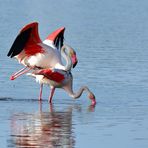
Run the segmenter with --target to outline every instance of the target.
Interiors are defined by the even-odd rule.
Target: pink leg
[[[54,87],[52,88],[51,89],[50,96],[49,97],[49,101],[47,102],[52,103],[52,99],[55,89],[55,87]]]
[[[50,111],[52,114],[53,110],[54,112],[53,105],[52,103],[48,104],[50,105]]]
[[[39,101],[43,100],[42,99],[42,96],[43,84],[42,85],[41,83],[40,88]]]
[[[42,112],[42,102],[41,101],[37,102],[39,103],[39,110],[41,114]]]
[[[33,69],[31,68],[26,67],[17,72],[13,74],[10,78],[10,80],[13,80],[22,75],[26,73],[31,70]],[[28,68],[28,69],[27,70],[27,68]]]
[[[16,75],[20,73],[29,67],[25,67],[21,69],[12,75]]]

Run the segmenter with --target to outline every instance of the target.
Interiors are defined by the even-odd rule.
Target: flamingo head
[[[73,68],[77,65],[78,61],[76,54],[77,53],[73,50],[71,50],[70,55],[72,61],[73,67]]]
[[[68,53],[67,53],[70,57],[72,63],[73,69],[77,64],[78,62],[75,50],[70,46],[69,45],[64,43],[63,47],[61,48],[64,48],[68,50]]]
[[[10,75],[10,80],[15,80],[16,79],[14,75],[12,75],[11,77]]]
[[[90,93],[88,97],[89,97],[89,98],[92,102],[91,106],[92,105],[95,106],[96,104],[96,99],[94,94],[92,93]]]

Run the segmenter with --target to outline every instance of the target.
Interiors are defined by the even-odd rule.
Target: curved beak
[[[71,58],[72,60],[73,68],[77,65],[78,61],[76,55],[77,54],[73,54]]]

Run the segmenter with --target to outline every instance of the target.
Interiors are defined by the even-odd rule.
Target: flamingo
[[[27,25],[22,28],[19,34],[16,38],[14,42],[7,55],[8,56],[12,58],[15,57],[18,61],[20,63],[25,66],[25,67],[20,70],[12,75],[10,78],[12,80],[16,79],[19,76],[33,69],[42,68],[56,68],[64,70],[66,70],[64,65],[62,64],[61,55],[60,51],[58,49],[59,47],[60,49],[63,44],[64,34],[65,29],[66,28],[62,27],[58,29],[52,33],[42,42],[39,36],[38,31],[38,23],[36,22],[34,22]],[[72,49],[71,50],[71,57],[73,64],[73,68],[76,66],[77,62],[76,52]]]
[[[96,103],[95,95],[91,92],[87,86],[83,86],[75,93],[73,90],[72,86],[73,81],[73,77],[71,72],[72,62],[69,56],[70,48],[69,46],[64,44],[61,49],[61,52],[64,57],[65,55],[66,63],[67,61],[66,71],[62,70],[63,69],[49,68],[45,69],[33,70],[32,73],[28,73],[27,75],[31,76],[37,79],[35,80],[41,84],[41,85],[46,84],[50,86],[51,87],[51,91],[50,93],[48,102],[51,103],[52,103],[52,99],[55,91],[55,88],[61,88],[65,90],[69,95],[71,97],[75,99],[79,98],[82,94],[84,90],[85,91],[88,93],[88,97],[91,101],[92,106],[93,105],[97,104]],[[42,95],[42,89],[40,92],[40,99]],[[66,48],[68,51],[68,53],[66,53]]]
[[[61,53],[60,48],[61,48],[63,44],[64,34],[65,28],[63,27],[60,28],[51,33],[43,42],[41,40],[38,33],[38,25],[37,21],[32,23],[28,24],[22,28],[19,34],[16,38],[10,50],[9,51],[7,56],[10,56],[11,58],[15,57],[18,61],[20,63],[25,66],[25,67],[18,71],[13,74],[9,79],[13,80],[25,73],[33,69],[50,68],[56,68],[66,70],[65,68],[66,68],[62,63],[61,57]],[[77,64],[77,58],[76,53],[73,48],[71,48],[71,52],[70,54],[73,66],[73,69]],[[42,92],[43,86],[41,84],[40,89]],[[39,96],[39,100],[41,99]]]

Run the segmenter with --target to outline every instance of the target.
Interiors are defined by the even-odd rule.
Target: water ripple
[[[40,111],[39,113],[16,113],[12,114],[10,119],[11,123],[11,132],[10,137],[11,137],[8,141],[8,146],[11,147],[45,147],[49,148],[54,147],[73,147],[75,142],[73,133],[72,124],[72,114],[71,109],[64,112],[56,112],[51,109],[50,112],[44,112]]]

